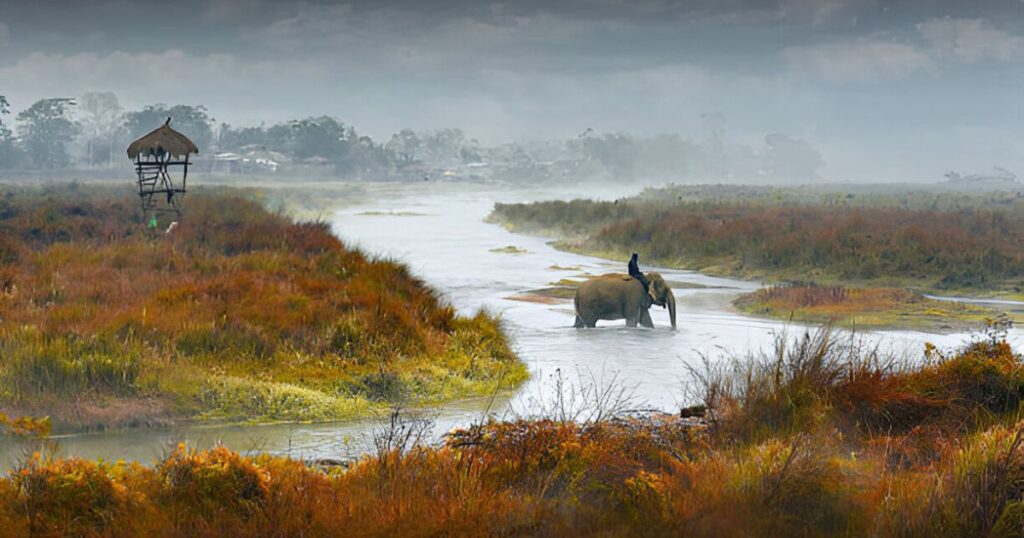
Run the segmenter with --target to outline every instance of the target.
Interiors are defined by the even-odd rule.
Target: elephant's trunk
[[[674,295],[670,289],[666,295],[666,296],[671,325],[674,330],[676,327],[676,305]]]

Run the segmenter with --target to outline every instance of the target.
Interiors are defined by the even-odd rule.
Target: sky
[[[697,139],[707,135],[707,117],[722,118],[727,138],[757,147],[769,133],[784,133],[808,141],[824,155],[823,177],[835,181],[937,181],[946,171],[983,172],[999,166],[1024,175],[1024,0],[530,0],[495,2],[412,0],[282,2],[267,0],[92,1],[0,0],[0,95],[6,95],[16,112],[40,97],[77,96],[89,91],[113,91],[128,109],[154,103],[205,105],[217,121],[248,126],[314,115],[330,114],[383,142],[401,128],[430,129],[458,127],[484,144],[574,137],[585,130],[640,134],[675,133]]]

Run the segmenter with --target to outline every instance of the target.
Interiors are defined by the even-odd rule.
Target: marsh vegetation
[[[435,534],[668,534],[780,536],[1014,535],[1020,528],[1024,423],[1019,416],[1024,390],[1022,363],[997,330],[951,354],[927,347],[922,358],[898,359],[826,330],[780,338],[772,351],[696,368],[691,394],[701,405],[688,410],[687,416],[558,413],[503,422],[485,422],[451,433],[441,445],[423,444],[416,421],[394,414],[377,437],[377,451],[346,467],[324,467],[272,456],[243,457],[223,447],[201,452],[180,445],[151,466],[53,458],[37,452],[0,482],[0,519],[8,531],[23,534],[79,534],[250,535],[335,534],[342,528],[348,535]],[[615,390],[604,390],[587,403],[614,402]]]
[[[54,417],[57,427],[96,428],[165,423],[183,419],[264,420],[322,420],[357,417],[398,400],[436,401],[493,392],[499,382],[510,388],[527,377],[493,316],[460,316],[401,264],[368,256],[341,243],[323,221],[299,222],[228,190],[190,194],[187,220],[171,234],[149,233],[137,223],[137,201],[102,188],[75,186],[62,189],[9,189],[0,201],[0,281],[2,285],[0,347],[2,351],[0,404],[6,410]]]
[[[459,390],[492,396],[498,384],[511,384],[521,363],[508,352],[509,341],[490,315],[462,318],[451,311],[452,330],[430,323],[446,306],[402,266],[366,257],[340,242],[321,225],[297,223],[225,192],[209,192],[196,199],[188,217],[204,215],[222,224],[174,238],[88,233],[92,205],[104,200],[87,193],[70,206],[86,208],[68,227],[80,249],[56,259],[69,242],[20,239],[10,268],[20,268],[28,258],[65,292],[39,309],[90,303],[56,274],[92,284],[93,297],[121,297],[105,287],[122,274],[143,282],[136,297],[147,309],[125,308],[120,316],[49,317],[28,308],[11,309],[47,341],[69,346],[103,341],[104,329],[118,319],[134,320],[133,331],[114,332],[125,345],[109,354],[140,364],[131,384],[87,370],[86,397],[109,405],[145,395],[191,417],[268,417],[255,393],[273,383],[365,402],[363,410],[387,413],[366,454],[353,461],[292,459],[277,455],[173,445],[158,459],[137,463],[57,457],[48,441],[27,440],[28,453],[0,483],[0,522],[14,534],[119,536],[159,533],[174,536],[261,535],[528,534],[532,535],[631,534],[876,536],[997,534],[1020,527],[1021,444],[1022,357],[1011,348],[1002,325],[949,352],[929,345],[907,357],[890,351],[885,340],[864,340],[843,331],[794,329],[763,352],[735,353],[678,363],[691,374],[675,399],[688,407],[680,413],[643,411],[626,397],[628,387],[562,383],[561,369],[539,412],[488,417],[486,410],[437,441],[422,414],[390,413],[411,392],[430,402],[424,370]],[[564,293],[593,260],[544,250],[543,242],[518,241],[528,251],[516,257],[488,249],[510,243],[471,233],[475,255],[496,265],[481,272],[469,257],[461,280],[518,266],[537,268],[533,287],[547,284]],[[898,292],[786,288],[773,294],[800,304],[824,302],[830,297],[916,301]],[[298,360],[319,341],[316,320],[340,310],[353,325],[332,328],[330,341],[364,353],[323,354],[320,362]],[[253,407],[234,407],[200,399],[165,382],[208,387],[231,376],[237,401]],[[616,339],[656,347],[658,335],[593,331],[595,349],[617,354]],[[187,275],[190,304],[213,305],[215,316],[153,291],[174,274]],[[213,209],[233,204],[275,225],[250,230],[246,216],[220,222]],[[221,329],[224,339],[171,338],[196,328],[179,314],[188,311],[197,322]],[[428,253],[439,244],[418,244],[450,223],[424,215],[416,245]],[[48,207],[60,200],[15,192],[13,207]],[[313,315],[291,317],[291,297],[304,289]],[[291,233],[302,225],[328,246],[287,254],[298,245],[320,244]],[[51,258],[69,268],[96,263],[96,279],[42,263]],[[540,324],[567,314],[531,307],[508,318],[548,315]],[[379,219],[354,208],[338,227]],[[48,388],[31,397],[52,404],[72,399]],[[399,341],[355,338],[378,330],[387,335],[425,335]],[[570,338],[579,345],[577,332],[559,326],[539,339]],[[125,244],[145,254],[107,266]],[[390,312],[411,325],[364,325]],[[675,286],[684,293],[727,293],[709,285]],[[666,332],[665,349],[677,349],[688,341]],[[26,276],[17,277],[12,298],[18,304]],[[283,401],[271,414],[284,417],[294,399]],[[487,281],[495,295],[506,296],[506,284]],[[80,347],[66,353],[83,357],[101,348]],[[21,421],[22,435],[38,435],[31,421]],[[657,362],[655,375],[666,378],[666,365]],[[351,268],[343,273],[321,272],[323,267]],[[379,294],[380,281],[398,291]],[[397,227],[409,219],[394,210]],[[214,323],[226,313],[235,324]],[[168,319],[154,322],[156,310]]]
[[[943,331],[983,327],[986,320],[995,319],[999,314],[991,308],[953,301],[931,299],[919,293],[899,288],[848,288],[841,286],[796,285],[770,286],[738,297],[732,304],[746,313],[809,323],[830,323],[845,327],[865,329],[899,326],[914,327],[924,330]]]
[[[1024,285],[1024,255],[1019,246],[1024,237],[1024,200],[1018,192],[973,193],[890,186],[830,190],[821,186],[806,189],[709,185],[705,186],[674,186],[646,190],[636,196],[609,201],[578,200],[496,205],[489,219],[515,230],[556,236],[558,248],[622,260],[635,250],[646,263],[699,271],[708,274],[757,279],[775,283],[810,283],[832,288],[908,288],[922,293],[1017,296]],[[766,308],[764,293],[743,302],[745,308],[760,303],[759,313],[791,315],[795,311],[810,320],[848,318],[850,303],[818,303],[814,312],[782,308]],[[959,322],[976,322],[985,315],[976,308],[932,304],[909,295],[900,301],[888,301],[892,308],[923,307]],[[900,324],[900,315],[876,317],[869,325],[882,324],[891,320]],[[887,293],[873,290],[872,294],[879,298]],[[867,297],[862,292],[847,297]]]

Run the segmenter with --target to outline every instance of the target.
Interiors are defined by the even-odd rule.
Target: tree
[[[393,159],[393,153],[384,146],[376,143],[369,137],[360,135],[351,127],[345,126],[340,120],[327,116],[320,116],[291,121],[273,126],[266,130],[266,147],[287,154],[297,160],[311,162],[321,160],[331,164],[336,175],[347,176],[376,172],[389,167]]]
[[[326,115],[298,120],[291,120],[284,125],[285,131],[284,136],[285,148],[298,159],[307,159],[315,157],[321,157],[333,162],[344,160],[348,148],[346,143],[346,129],[343,123]]]
[[[336,170],[342,174],[361,173],[371,173],[390,168],[395,160],[394,154],[382,144],[376,144],[370,137],[357,135],[354,129],[349,128],[351,132],[348,139],[356,142],[350,146],[348,164]]]
[[[113,166],[114,149],[121,126],[121,115],[122,109],[116,95],[110,92],[91,92],[83,95],[79,98],[77,108],[79,121],[84,139],[84,146],[85,158],[91,168],[100,163],[107,163],[109,168]]]
[[[405,165],[410,164],[416,160],[420,151],[423,143],[417,133],[411,129],[406,128],[393,135],[390,140],[386,145],[386,149],[395,155],[400,165]]]
[[[267,149],[271,146],[267,132],[262,125],[255,127],[248,127],[232,128],[228,123],[223,123],[218,131],[217,144],[218,148],[223,151],[234,150],[248,146],[261,146]]]
[[[127,113],[124,117],[124,125],[131,139],[136,139],[161,126],[168,117],[172,118],[172,127],[188,137],[196,144],[201,152],[210,150],[213,139],[213,132],[211,126],[214,120],[209,117],[207,110],[204,106],[154,104],[146,107],[141,110]]]
[[[5,96],[0,95],[0,168],[10,168],[16,165],[19,160],[20,155],[12,132],[5,123],[3,117],[10,114],[10,110],[9,103]]]
[[[21,146],[36,167],[53,169],[67,167],[70,163],[70,146],[79,131],[79,126],[68,117],[68,108],[76,103],[73,99],[63,98],[50,98],[37,101],[31,107],[17,114]]]
[[[569,148],[580,154],[589,162],[598,163],[612,179],[632,179],[640,151],[640,146],[630,135],[608,133],[600,136],[590,135],[569,142]]]
[[[658,177],[683,178],[692,172],[690,160],[699,150],[695,144],[677,134],[659,134],[641,141],[640,153],[638,159],[638,165],[642,174],[647,177]]]
[[[425,136],[423,146],[426,160],[433,165],[446,167],[459,164],[462,160],[461,151],[467,144],[465,135],[461,129],[453,128],[445,128],[429,134]]]
[[[819,151],[806,141],[781,133],[772,133],[765,137],[767,165],[771,173],[775,178],[794,182],[804,182],[817,179],[817,172],[824,163],[823,159]]]

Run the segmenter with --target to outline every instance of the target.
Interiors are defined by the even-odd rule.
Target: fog
[[[638,1],[597,0],[494,2],[434,1],[274,2],[266,0],[182,1],[19,2],[0,0],[0,96],[6,96],[10,113],[0,117],[12,137],[22,136],[27,126],[16,116],[41,98],[74,97],[113,92],[122,111],[139,111],[152,104],[205,106],[212,129],[210,151],[237,151],[220,146],[222,127],[269,127],[295,119],[329,116],[382,149],[405,128],[423,134],[458,129],[465,140],[462,164],[497,164],[507,173],[652,182],[656,180],[789,182],[828,181],[941,181],[945,173],[980,174],[997,167],[1017,173],[1024,169],[1024,140],[1018,134],[1024,115],[1024,3],[1018,0],[953,1],[823,0]],[[87,112],[70,109],[82,126],[68,161],[96,166],[95,145],[118,146],[124,137],[84,138]],[[344,176],[382,175],[361,162],[341,166]],[[442,158],[431,157],[425,173],[446,169]],[[472,176],[481,170],[458,170]]]
[[[110,180],[145,186],[124,156],[128,143],[170,120],[200,148],[189,160],[188,185],[260,186],[265,205],[315,217],[348,246],[400,263],[408,270],[365,270],[375,279],[352,279],[363,264],[297,232],[265,232],[260,213],[243,208],[207,222],[219,237],[240,237],[230,248],[189,229],[191,209],[146,220],[149,230],[109,236],[99,256],[72,257],[93,247],[56,239],[78,222],[79,184],[23,197],[8,188],[6,210],[31,239],[13,237],[0,255],[21,259],[1,285],[9,296],[37,266],[55,269],[19,303],[38,312],[63,303],[64,280],[91,292],[46,314],[57,321],[105,307],[94,274],[160,284],[181,259],[196,267],[242,267],[209,284],[186,282],[170,315],[181,315],[202,294],[221,294],[221,286],[283,290],[267,304],[293,319],[321,288],[352,314],[330,324],[332,367],[292,343],[268,358],[297,357],[278,372],[246,359],[215,365],[213,351],[186,352],[182,343],[194,338],[236,354],[232,334],[261,348],[264,310],[248,303],[242,315],[164,341],[159,374],[184,364],[190,375],[151,385],[155,403],[211,392],[195,416],[234,416],[233,402],[218,403],[219,385],[253,384],[236,398],[248,418],[263,421],[263,398],[302,407],[315,396],[261,396],[279,385],[335,401],[398,403],[399,393],[420,389],[419,372],[406,382],[390,361],[440,350],[458,349],[462,328],[430,307],[414,315],[439,319],[398,329],[419,335],[410,345],[378,338],[395,320],[407,275],[426,283],[461,315],[495,314],[531,378],[512,391],[436,405],[435,436],[493,415],[507,419],[592,382],[634,390],[637,408],[673,410],[692,403],[693,374],[702,365],[768,350],[779,335],[800,333],[813,326],[736,305],[763,284],[738,277],[763,275],[774,283],[823,279],[811,296],[846,296],[847,282],[985,294],[981,297],[935,296],[1021,314],[1020,174],[1024,174],[1024,0],[507,0],[354,0],[348,1],[184,0],[0,1],[0,182]],[[602,319],[602,330],[571,330],[583,315],[569,298],[576,284],[597,275],[627,270],[626,262],[562,250],[548,238],[485,221],[497,203],[582,198],[607,198],[609,203],[551,205],[584,227],[625,230],[620,239],[586,251],[621,258],[640,251],[644,271],[657,271],[675,290],[680,315],[654,309],[654,330],[642,331]],[[111,430],[61,439],[63,455],[149,461],[177,441],[315,459],[360,456],[370,445],[348,442],[376,426],[367,422],[254,425],[218,424],[184,417],[179,427]],[[952,352],[972,338],[973,311],[924,329],[907,316],[942,317],[944,310],[919,314],[902,303],[927,304],[917,292],[879,301],[899,324],[848,318],[867,348],[915,361],[927,341]],[[298,284],[264,278],[261,272],[292,271],[280,259],[307,261],[338,279]],[[166,240],[169,263],[123,269],[119,258]],[[460,395],[460,377],[475,386],[493,373],[458,373],[452,359],[436,365]],[[123,284],[111,299],[163,305],[162,292],[125,292]],[[12,466],[21,453],[9,439],[0,439],[0,461]],[[796,188],[709,186],[704,183],[821,184]],[[654,266],[678,262],[692,256],[708,273]],[[312,391],[304,376],[339,376]],[[1013,189],[990,197],[961,194],[1009,186]],[[149,351],[145,331],[124,342]],[[1008,331],[1009,342],[1019,349],[1024,330]],[[281,248],[246,247],[257,236]],[[643,186],[702,183],[644,192]],[[52,236],[36,256],[22,253]],[[723,249],[699,253],[720,236]],[[868,232],[901,227],[899,237]],[[641,211],[658,219],[622,220]],[[283,324],[266,335],[287,335]],[[728,207],[734,197],[753,203]]]

